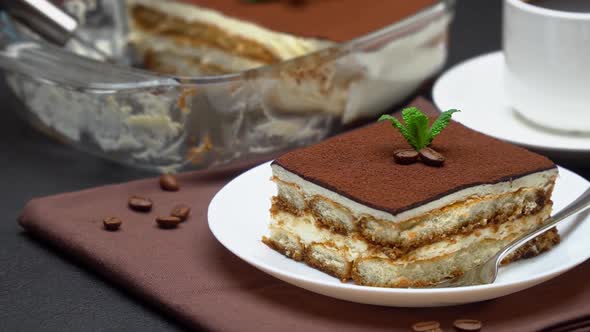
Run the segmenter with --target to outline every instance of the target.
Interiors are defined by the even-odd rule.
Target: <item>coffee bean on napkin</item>
[[[170,174],[165,174],[161,176],[160,175],[159,183],[161,188],[166,191],[178,191],[180,188],[177,178]]]
[[[187,206],[183,204],[178,204],[173,208],[170,215],[178,218],[182,221],[185,221],[189,216],[191,211],[190,207]]]
[[[131,196],[128,200],[128,206],[133,210],[141,212],[148,212],[152,209],[153,203],[149,198],[147,198],[139,196]]]
[[[108,217],[103,219],[103,225],[105,229],[111,231],[115,231],[119,229],[122,223],[122,220],[116,217]]]
[[[472,319],[458,319],[453,322],[453,326],[459,331],[480,331],[482,327],[482,322],[478,320]]]
[[[418,322],[412,325],[412,331],[417,332],[426,332],[435,331],[435,330],[440,328],[440,323],[437,321],[421,321],[423,322]]]
[[[161,216],[156,218],[157,223],[160,228],[169,229],[175,228],[181,222],[180,218],[172,216]]]

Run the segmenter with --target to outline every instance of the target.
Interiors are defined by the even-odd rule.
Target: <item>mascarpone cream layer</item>
[[[184,76],[195,74],[200,74],[199,69],[199,65],[212,65],[217,66],[228,72],[236,72],[265,65],[265,63],[244,57],[240,57],[217,48],[204,46],[195,47],[191,45],[182,45],[169,38],[157,36],[151,33],[145,33],[140,30],[135,30],[132,34],[131,39],[142,54],[148,51],[164,54],[159,59],[170,63],[176,71]],[[189,64],[191,59],[198,59],[198,63]],[[188,64],[189,68],[184,68]]]
[[[417,248],[408,255],[395,263],[405,263],[431,259],[454,253],[485,240],[497,240],[511,241],[521,234],[528,232],[541,226],[549,215],[551,211],[551,206],[547,206],[537,214],[521,217],[511,222],[488,226],[468,234],[456,234],[446,239]],[[271,231],[271,238],[274,227],[286,231],[297,236],[304,245],[309,245],[313,243],[334,243],[337,247],[346,249],[347,258],[352,261],[361,256],[380,256],[386,259],[387,255],[380,252],[369,252],[370,245],[360,237],[347,236],[335,233],[325,228],[318,227],[312,215],[308,213],[301,216],[295,216],[289,213],[279,212],[273,219],[270,227]]]
[[[214,10],[194,5],[185,4],[174,1],[142,0],[128,0],[128,7],[139,4],[155,9],[162,13],[172,16],[180,18],[188,22],[198,22],[215,26],[225,31],[230,34],[254,41],[263,45],[276,56],[282,60],[285,60],[306,54],[334,44],[333,42],[310,38],[303,38],[267,29],[258,25],[226,16],[219,12]],[[131,39],[141,38],[142,36],[132,31]]]
[[[465,188],[419,206],[394,215],[388,212],[372,208],[306,180],[278,165],[274,164],[272,166],[273,175],[280,180],[294,184],[300,187],[305,196],[305,200],[310,199],[314,196],[321,196],[333,201],[348,208],[356,218],[363,215],[369,215],[375,218],[396,223],[404,221],[424,214],[430,211],[442,208],[451,204],[462,201],[470,197],[474,197],[492,195],[499,195],[516,191],[522,188],[532,188],[547,189],[553,184],[558,172],[556,168],[538,172],[517,178],[511,181],[506,181],[493,184],[484,184]]]

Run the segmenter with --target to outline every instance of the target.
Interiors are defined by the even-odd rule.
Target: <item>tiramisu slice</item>
[[[386,287],[426,287],[457,275],[483,261],[519,235],[541,225],[550,214],[552,205],[551,195],[557,174],[557,167],[547,158],[482,134],[452,121],[430,146],[445,158],[441,167],[434,167],[426,162],[398,163],[393,160],[394,152],[409,148],[408,142],[387,122],[380,122],[327,140],[319,144],[285,154],[272,163],[273,179],[278,184],[278,193],[272,201],[270,234],[262,240],[270,247],[291,258],[333,275],[344,281],[351,279],[362,285]],[[552,230],[537,238],[510,260],[533,256],[552,247],[560,240],[556,231]],[[422,109],[433,109],[430,104],[418,103]]]

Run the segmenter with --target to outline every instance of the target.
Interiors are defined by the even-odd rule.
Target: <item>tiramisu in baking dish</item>
[[[128,5],[129,20],[132,34],[131,39],[143,55],[148,68],[156,71],[179,74],[220,74],[240,71],[279,62],[300,56],[359,37],[382,28],[411,15],[437,2],[432,0],[422,0],[407,2],[383,0],[373,1],[369,4],[362,4],[354,0],[324,1],[267,1],[221,0],[166,1],[146,0],[129,0]]]

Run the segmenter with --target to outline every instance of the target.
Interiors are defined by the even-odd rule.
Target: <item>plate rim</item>
[[[493,58],[489,61],[497,60],[494,58],[504,58],[503,50],[491,51],[493,52],[484,53],[462,61],[454,65],[441,74],[436,80],[432,88],[432,99],[435,105],[440,109],[441,87],[444,82],[461,70],[465,66]],[[561,145],[540,145],[533,142],[508,138],[485,131],[485,128],[471,126],[471,123],[466,123],[461,119],[457,119],[457,121],[474,130],[479,131],[485,134],[510,143],[534,149],[559,152],[578,153],[590,153],[590,138],[587,138],[589,148],[572,147]]]
[[[254,167],[240,174],[225,185],[215,194],[208,207],[207,211],[208,225],[209,229],[219,243],[225,248],[245,262],[276,278],[286,281],[285,279],[317,285],[333,289],[357,292],[365,292],[388,295],[392,295],[397,294],[402,295],[455,294],[459,293],[463,294],[490,291],[499,291],[509,288],[517,288],[525,284],[532,284],[528,288],[537,285],[553,278],[568,271],[581,264],[590,258],[590,252],[585,256],[578,256],[575,260],[569,261],[565,267],[559,267],[546,271],[531,278],[514,282],[489,284],[463,287],[441,288],[392,288],[365,286],[348,283],[334,283],[330,281],[318,280],[310,277],[289,273],[257,259],[245,258],[247,256],[233,250],[221,240],[219,236],[216,232],[212,220],[211,215],[215,210],[224,192],[238,181],[244,176],[250,175],[266,167],[270,168],[271,161],[269,161]],[[562,166],[556,165],[560,172],[564,171],[584,182],[585,186],[590,188],[590,182],[578,174]],[[275,276],[279,274],[282,278]],[[590,215],[585,218],[590,219]],[[300,264],[300,262],[292,262]]]

